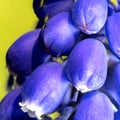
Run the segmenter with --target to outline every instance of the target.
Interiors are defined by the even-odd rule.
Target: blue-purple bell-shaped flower
[[[119,106],[120,104],[120,99],[119,90],[120,92],[119,83],[119,68],[120,64],[119,63],[120,61],[117,57],[110,53],[106,54],[108,55],[108,68],[107,77],[104,85],[102,86],[101,91],[102,91],[110,97],[114,104],[116,104],[116,106]]]
[[[114,112],[118,111],[117,110],[110,100],[104,93],[97,91],[92,91],[90,92],[89,92],[82,96],[82,97],[77,107],[76,114],[75,112],[74,120],[114,120]]]
[[[74,24],[75,22],[76,27],[80,29],[83,32],[87,34],[95,34],[101,30],[105,24],[106,20],[107,20],[107,16],[108,10],[107,0],[77,0],[73,8],[72,13],[72,17]]]
[[[109,17],[108,17],[106,25],[106,33],[108,41],[108,43],[110,47],[110,48],[117,57],[120,58],[120,36],[119,38],[120,29],[119,24],[120,26],[120,12],[116,12],[118,13],[114,13]]]
[[[0,120],[38,120],[34,118],[34,119],[29,117],[26,112],[25,114],[20,108],[19,103],[21,101],[21,97],[20,92],[21,92],[21,88],[15,88],[15,89],[9,92],[3,99],[0,104]]]
[[[41,65],[36,69],[28,76],[27,77],[25,82],[22,87],[21,93],[22,97],[22,101],[20,103],[21,108],[24,112],[28,112],[29,116],[33,117],[37,117],[37,119],[41,119],[42,115],[47,114],[52,112],[59,106],[63,99],[67,89],[68,89],[69,83],[67,80],[65,75],[63,71],[63,65],[57,62],[49,62]]]
[[[79,42],[73,49],[69,56],[67,63],[65,67],[65,72],[67,76],[69,81],[75,86],[77,90],[83,92],[83,93],[89,91],[93,90],[98,89],[103,85],[106,79],[107,73],[107,54],[104,45],[99,41],[95,39],[89,38]]]
[[[46,51],[54,56],[58,56],[56,57],[63,55],[68,55],[70,51],[71,51],[75,44],[78,38],[78,36],[80,32],[80,30],[75,27],[74,26],[72,21],[71,18],[70,12],[62,12],[58,14],[57,14],[47,21],[46,26],[43,31],[43,40],[45,45]]]
[[[46,4],[46,1],[44,1],[44,5],[41,5],[40,7],[41,2],[40,4],[40,0],[34,0],[33,3],[34,12],[35,12],[38,18],[40,18],[40,20],[45,18],[45,16],[52,17],[57,14],[64,11],[70,11],[72,8],[74,4],[74,1],[72,0],[62,0],[50,1],[50,2]]]
[[[41,31],[41,29],[37,29],[32,31],[31,31],[24,34],[17,39],[10,47],[7,52],[6,56],[6,60],[7,66],[10,70],[11,71],[16,74],[18,75],[22,75],[22,76],[30,74],[36,67],[45,62],[49,61],[50,57],[50,55],[49,55],[43,50],[42,49],[39,44],[38,41],[39,35]]]
[[[50,4],[46,5],[43,6],[44,11],[46,11],[46,14],[51,17],[61,12],[67,11],[71,11],[72,8],[74,4],[74,1],[72,0],[60,0],[62,1],[57,1]]]

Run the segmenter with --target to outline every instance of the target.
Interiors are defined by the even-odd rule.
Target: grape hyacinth
[[[11,45],[6,54],[6,64],[10,75],[8,83],[10,83],[11,88],[6,96],[0,101],[0,120],[119,120],[120,118],[120,49],[119,35],[120,31],[120,8],[119,10],[120,1],[116,1],[116,4],[109,0],[33,0],[33,7],[35,15],[38,17],[39,21],[35,28],[35,30],[24,33]]]
[[[75,44],[77,40],[79,34],[79,30],[72,25],[72,22],[71,17],[69,12],[62,12],[60,13],[48,20],[48,23],[47,21],[46,26],[43,31],[43,40],[46,48],[48,52],[49,53],[54,56],[58,56],[58,57],[62,55],[68,55],[68,54],[71,50]]]
[[[107,2],[106,0],[77,0],[77,3],[76,1],[75,5],[72,10],[72,17],[74,22],[76,26],[77,27],[82,31],[88,34],[94,34],[100,31],[104,25],[106,21],[107,17],[107,11],[108,7]]]
[[[106,24],[106,32],[109,44],[110,45],[110,49],[114,52],[115,55],[120,58],[120,41],[119,34],[120,28],[118,27],[120,23],[120,13],[119,12],[117,13],[112,14],[109,18],[108,16],[108,20]]]
[[[113,102],[113,103],[118,104],[119,107],[120,103],[120,99],[119,92],[118,93],[119,89],[119,84],[118,86],[119,80],[115,78],[117,77],[116,74],[118,73],[117,69],[116,69],[119,63],[119,59],[110,52],[108,54],[108,66],[107,77],[104,85],[102,86],[101,91],[102,91],[108,95],[109,96],[113,96],[111,98]]]
[[[90,38],[79,42],[73,49],[70,54],[66,65],[65,67],[65,71],[69,81],[75,86],[77,90],[83,92],[83,93],[89,91],[93,90],[98,89],[104,84],[106,78],[107,70],[107,55],[104,47],[102,43],[95,39],[90,39]]]
[[[60,12],[66,11],[70,11],[72,8],[74,4],[73,0],[58,0],[52,1],[50,0],[50,2],[48,1],[44,1],[44,6],[40,5],[42,6],[38,5],[41,3],[40,0],[34,0],[33,3],[34,10],[36,13],[37,16],[39,16],[37,17],[41,19],[41,16],[43,19],[46,15],[50,17],[51,17],[55,15]]]
[[[27,113],[22,112],[21,108],[20,110],[19,102],[21,101],[21,97],[20,93],[21,91],[21,87],[17,88],[9,92],[8,95],[4,96],[6,97],[1,101],[0,106],[0,120],[38,120],[34,118],[34,119],[29,117],[27,114]]]
[[[101,120],[99,119],[104,120],[113,120],[114,118],[114,112],[116,112],[116,109],[111,102],[107,96],[103,93],[96,91],[91,91],[93,92],[89,92],[82,96],[82,97],[79,104],[78,105],[77,111],[76,111],[74,120]]]
[[[41,29],[38,29],[31,31],[27,33],[26,33],[16,40],[13,44],[8,50],[7,54],[6,55],[6,60],[7,66],[11,72],[19,75],[27,75],[31,73],[37,66],[45,62],[49,61],[50,57],[51,56],[46,53],[46,52],[42,50],[38,44],[39,33],[41,32]]]
[[[22,103],[20,103],[21,109],[26,112],[32,117],[36,116],[39,120],[43,114],[46,114],[51,112],[57,108],[60,104],[65,94],[68,87],[69,83],[66,78],[65,75],[65,73],[63,73],[63,65],[57,62],[48,62],[48,63],[40,65],[39,67],[28,76],[27,77],[25,82],[23,86],[22,87],[21,93],[22,97]],[[49,86],[49,90],[48,88]]]

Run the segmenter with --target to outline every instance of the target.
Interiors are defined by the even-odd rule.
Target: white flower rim
[[[26,102],[22,103],[24,102],[19,102],[19,106],[20,106],[22,111],[25,112],[29,113],[28,114],[31,118],[35,118],[35,116],[38,120],[42,120],[42,116],[44,112],[43,112],[42,108],[37,105],[36,105],[33,103]]]

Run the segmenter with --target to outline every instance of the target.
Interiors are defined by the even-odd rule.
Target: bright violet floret
[[[43,114],[47,114],[54,111],[60,104],[61,103],[64,96],[69,85],[69,83],[66,78],[64,73],[63,72],[63,65],[57,62],[50,62],[43,64],[33,71],[26,79],[25,83],[23,84],[21,93],[22,95],[22,101],[20,104],[21,108],[24,112],[28,112],[29,116],[33,117],[37,117],[37,119],[41,119],[41,117]]]
[[[19,103],[21,101],[21,97],[20,92],[21,92],[21,88],[15,88],[15,89],[9,92],[3,99],[0,104],[0,120],[38,120],[34,118],[34,119],[29,117],[26,112],[25,114],[20,108]]]
[[[38,41],[39,36],[41,29],[36,29],[38,30],[34,30],[26,33],[17,39],[11,46],[8,50],[6,56],[6,61],[7,65],[10,70],[11,71],[16,74],[24,76],[24,75],[28,75],[29,74],[39,65],[43,63],[48,61],[50,57],[50,55],[49,55],[43,50],[41,49],[39,44]]]
[[[100,31],[103,27],[104,26],[107,19],[107,13],[108,9],[107,0],[77,0],[74,7],[73,6],[72,14],[72,18],[77,28],[78,28],[83,32],[89,34],[94,34]]]
[[[46,4],[46,1],[44,1],[44,5],[43,6],[41,5],[40,7],[40,0],[34,0],[33,5],[34,10],[36,14],[40,19],[40,20],[45,18],[45,16],[52,17],[57,14],[61,12],[68,11],[69,11],[73,8],[74,2],[73,0],[61,0],[51,1],[51,0],[47,2],[50,2]]]
[[[120,39],[119,35],[120,33],[120,29],[119,24],[120,26],[120,13],[119,12],[117,13],[112,14],[109,18],[108,16],[108,18],[106,26],[106,32],[108,40],[108,43],[111,49],[116,56],[120,58]]]
[[[43,40],[47,51],[54,56],[68,55],[68,54],[71,50],[75,44],[77,40],[79,34],[79,30],[73,26],[71,19],[70,13],[68,12],[62,12],[58,14],[53,17],[47,21],[46,26],[44,29],[43,34]]]
[[[89,91],[93,90],[98,89],[104,84],[106,78],[107,72],[107,56],[105,48],[103,44],[99,41],[95,39],[93,39],[89,38],[79,42],[73,49],[69,56],[65,69],[65,71],[69,81],[75,86],[77,90],[83,92],[83,93]]]
[[[118,111],[117,110],[110,100],[109,99],[104,93],[97,91],[91,91],[93,92],[89,92],[82,96],[82,97],[77,107],[77,110],[75,114],[74,120],[114,120],[114,112]]]
[[[117,105],[115,106],[119,106],[120,104],[120,99],[119,90],[120,92],[119,84],[120,86],[119,79],[119,65],[120,67],[119,63],[120,61],[117,57],[110,53],[106,54],[108,55],[108,68],[107,77],[105,83],[102,87],[101,90],[111,98],[113,103]]]

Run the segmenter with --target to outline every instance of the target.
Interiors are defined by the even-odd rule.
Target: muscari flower
[[[77,107],[76,114],[75,112],[74,120],[114,120],[114,112],[118,111],[117,110],[110,100],[104,93],[97,91],[90,91],[92,92],[85,93],[82,97]]]
[[[21,97],[20,93],[21,91],[21,87],[17,88],[14,88],[16,89],[10,91],[3,99],[0,104],[0,120],[38,120],[34,118],[34,119],[29,117],[29,116],[20,109],[19,102],[21,101]]]
[[[63,65],[57,62],[49,62],[41,65],[26,78],[25,82],[22,87],[21,93],[22,97],[22,101],[19,103],[23,111],[28,113],[30,117],[35,117],[38,119],[42,119],[42,115],[47,114],[52,112],[59,106],[63,99],[67,89],[68,89],[69,83],[67,80],[65,75],[63,71]]]

